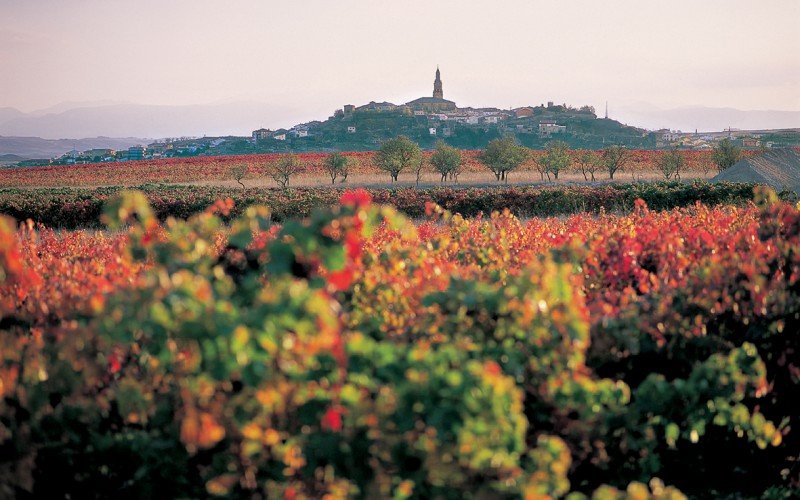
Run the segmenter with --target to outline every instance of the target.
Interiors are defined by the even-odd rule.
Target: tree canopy
[[[732,143],[729,139],[725,138],[718,143],[714,148],[712,157],[720,172],[730,167],[739,161],[743,157],[741,149]]]
[[[457,176],[459,172],[462,162],[461,154],[457,149],[444,143],[444,141],[438,141],[436,148],[429,161],[434,168],[441,176],[441,182],[444,182],[449,175],[453,180],[457,180]]]
[[[506,136],[506,137],[495,139],[489,142],[486,149],[477,158],[490,170],[495,174],[497,180],[507,180],[508,173],[516,169],[529,158],[527,149],[520,145],[513,136]]]
[[[545,146],[545,154],[541,157],[539,161],[544,166],[544,171],[547,175],[549,180],[550,173],[557,180],[560,172],[569,168],[571,164],[571,159],[569,153],[569,146],[565,141],[549,141]]]
[[[595,182],[595,172],[600,168],[600,157],[596,152],[589,150],[582,150],[577,155],[575,160],[577,165],[578,170],[582,173],[584,180],[589,181],[589,175],[591,175],[591,182]]]
[[[393,182],[397,180],[399,173],[418,162],[421,156],[421,152],[418,145],[406,136],[401,135],[383,143],[376,155],[376,163],[379,168],[389,173]]]

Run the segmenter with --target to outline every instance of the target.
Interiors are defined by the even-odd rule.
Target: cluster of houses
[[[722,132],[704,133],[690,133],[665,129],[655,131],[657,148],[666,148],[673,147],[686,148],[698,150],[713,150],[714,144],[726,138],[736,145],[744,149],[754,149],[765,148],[769,149],[782,146],[772,141],[766,141],[762,142],[763,135],[758,133],[740,131],[735,129],[729,129]]]
[[[181,138],[159,140],[146,145],[137,145],[121,150],[98,148],[82,151],[74,149],[60,156],[51,159],[50,164],[71,164],[105,162],[112,162],[133,161],[147,159],[154,159],[193,155],[216,148],[225,142],[227,138],[206,138],[202,139],[183,137]]]
[[[454,103],[450,106],[451,101],[433,98],[421,98],[402,105],[385,102],[371,102],[362,106],[346,105],[341,109],[335,111],[333,118],[346,122],[350,121],[358,114],[397,113],[427,119],[429,136],[441,135],[447,137],[451,135],[457,125],[478,127],[493,126],[513,121],[526,121],[512,126],[518,133],[538,133],[540,137],[550,137],[555,134],[561,134],[567,132],[567,126],[559,123],[553,117],[554,113],[542,113],[534,107],[523,107],[506,110],[495,108],[457,108]],[[263,128],[252,131],[251,141],[256,144],[271,141],[285,141],[289,138],[302,138],[312,136],[319,132],[315,130],[322,122],[311,122],[288,129],[274,130]],[[346,133],[355,135],[359,130],[358,126],[354,123],[346,125]],[[541,116],[538,120],[534,120],[534,113]],[[550,108],[554,107],[552,103],[547,103]]]
[[[310,129],[322,122],[311,122],[306,124],[298,125],[289,129],[272,130],[263,128],[253,131],[251,135],[251,138],[254,143],[261,143],[267,140],[286,141],[288,137],[294,137],[299,138],[308,137]]]

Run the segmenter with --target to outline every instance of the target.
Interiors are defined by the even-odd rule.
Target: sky
[[[268,0],[0,0],[0,106],[28,112],[55,107],[59,110],[87,103],[129,103],[153,105],[201,105],[251,101],[283,110],[257,124],[243,124],[246,131],[257,125],[274,127],[325,118],[348,102],[359,106],[372,100],[400,103],[431,94],[435,68],[441,68],[445,97],[461,106],[509,108],[551,102],[594,106],[602,115],[607,101],[611,117],[636,109],[668,109],[701,106],[757,110],[800,111],[800,0],[673,0],[666,2],[634,0],[499,0],[421,1],[331,0],[276,1]]]

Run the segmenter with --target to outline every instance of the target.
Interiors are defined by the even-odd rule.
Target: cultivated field
[[[5,170],[0,173],[0,212],[37,220],[22,223],[0,218],[0,497],[143,498],[569,498],[574,499],[791,498],[800,484],[796,402],[800,396],[800,208],[754,186],[697,182],[623,183],[618,180],[657,175],[643,161],[608,184],[572,183],[578,173],[559,178],[558,185],[419,189],[329,189],[315,155],[302,155],[308,188],[284,190],[262,186],[272,159],[236,157]],[[369,154],[357,154],[346,185],[384,183]],[[472,161],[460,183],[498,184]],[[510,182],[535,182],[540,173],[530,166],[512,174]],[[243,189],[229,174],[241,162],[249,162]],[[85,229],[101,218],[106,230]],[[139,193],[120,188],[146,184]]]
[[[248,155],[244,156],[197,157],[136,161],[129,162],[47,166],[5,169],[0,170],[0,187],[56,187],[67,186],[86,187],[120,185],[131,186],[149,183],[182,183],[237,186],[233,171],[238,167],[244,167],[246,172],[242,180],[245,186],[254,187],[275,185],[269,174],[270,168],[287,155]],[[390,183],[390,176],[377,167],[374,152],[343,153],[349,160],[349,175],[346,183],[350,186],[384,186]],[[665,178],[657,171],[656,162],[665,151],[632,151],[630,161],[625,169],[615,175],[618,181],[629,182],[633,180],[657,180]],[[290,179],[290,187],[331,185],[330,178],[326,175],[323,164],[326,154],[322,153],[296,154],[300,170]],[[498,184],[491,172],[477,160],[478,151],[462,151],[463,172],[459,177],[460,184],[473,185]],[[711,159],[711,151],[682,151],[686,163],[682,179],[709,178],[717,171]],[[531,151],[532,158],[511,174],[509,182],[542,184],[547,181],[536,169],[536,160],[543,155],[543,151]],[[562,173],[557,182],[587,182],[575,163],[572,168]],[[439,176],[429,164],[423,168],[421,182],[427,185],[439,184]],[[407,185],[416,183],[416,174],[406,170],[400,174],[399,183]],[[598,168],[595,174],[596,181],[608,180],[609,174]],[[581,151],[571,151],[572,158],[577,158]],[[431,152],[425,152],[422,157],[429,158]]]

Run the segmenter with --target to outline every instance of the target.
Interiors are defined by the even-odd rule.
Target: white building
[[[356,127],[354,126],[348,126],[347,128],[347,132],[350,133],[355,133],[356,131]]]
[[[286,140],[286,134],[280,134],[273,136],[274,141],[275,140],[284,141]]]
[[[543,121],[539,123],[538,129],[540,134],[545,134],[562,133],[566,132],[566,126],[558,125],[554,122],[548,121]]]
[[[429,130],[429,134],[432,135],[436,135],[437,133],[437,132],[436,128],[432,127],[430,127]]]
[[[672,131],[668,131],[661,134],[661,139],[665,142],[673,142],[678,140],[682,137],[677,133],[671,132]]]

